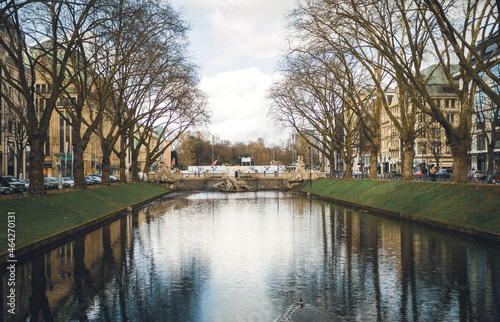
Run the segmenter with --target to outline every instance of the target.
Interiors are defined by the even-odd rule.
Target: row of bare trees
[[[347,176],[351,173],[350,165],[357,146],[363,141],[371,150],[370,169],[376,169],[380,145],[380,116],[383,108],[397,130],[402,145],[404,178],[411,178],[415,154],[414,145],[420,129],[416,117],[423,112],[442,127],[453,156],[454,173],[463,174],[467,173],[467,155],[471,144],[476,95],[479,91],[490,103],[488,111],[492,124],[498,124],[500,100],[498,88],[500,73],[493,72],[498,60],[492,59],[498,52],[498,8],[495,1],[483,0],[382,0],[371,1],[349,0],[304,0],[289,15],[289,47],[281,63],[282,77],[270,88],[269,97],[272,101],[271,114],[278,123],[295,128],[308,141],[332,161],[333,151],[341,153],[346,165]],[[449,84],[459,103],[460,113],[458,120],[450,120],[436,103],[430,80],[437,77]],[[493,149],[500,136],[499,129],[492,125],[487,136],[489,153],[493,164]],[[387,94],[390,88],[396,88],[397,108],[393,108]],[[371,176],[376,177],[376,171],[371,171]]]
[[[175,154],[176,158],[176,162],[175,166],[181,169],[186,169],[188,166],[211,165],[215,160],[217,165],[241,165],[241,157],[251,157],[253,165],[274,165],[278,162],[283,165],[289,165],[296,161],[299,154],[305,157],[305,162],[309,163],[311,158],[315,167],[320,161],[316,150],[312,151],[310,156],[309,145],[306,141],[300,138],[296,140],[291,139],[286,141],[282,141],[277,144],[274,143],[270,144],[265,142],[263,138],[248,142],[231,142],[227,140],[222,140],[214,135],[200,131],[187,131],[181,135],[180,139],[176,143]]]
[[[21,108],[2,91],[2,97],[8,108],[15,112],[25,128],[30,149],[30,187],[43,187],[43,176],[44,146],[51,118],[58,113],[72,126],[72,145],[74,156],[74,172],[75,182],[84,182],[83,154],[93,134],[98,134],[102,155],[102,178],[109,178],[111,157],[113,153],[120,157],[120,178],[125,179],[127,149],[130,151],[132,163],[131,169],[133,178],[138,176],[138,154],[142,147],[147,151],[145,172],[185,130],[191,127],[207,122],[209,117],[205,96],[197,87],[197,71],[190,59],[187,47],[186,32],[189,26],[171,5],[161,0],[147,0],[143,1],[121,0],[32,1],[5,1],[0,8],[1,22],[7,38],[0,38],[0,48],[7,52],[8,59],[0,62],[2,81],[23,97],[25,107]],[[50,90],[44,94],[36,84],[47,84]],[[15,69],[8,68],[8,63],[15,65]],[[34,98],[41,98],[42,104]]]

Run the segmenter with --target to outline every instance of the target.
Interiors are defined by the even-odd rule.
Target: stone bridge
[[[201,190],[206,191],[210,190],[227,191],[245,191],[268,190],[286,190],[290,189],[295,185],[309,179],[309,173],[303,175],[292,172],[286,173],[270,173],[266,174],[252,173],[242,173],[238,174],[238,178],[221,173],[175,173],[152,175],[148,177],[148,181],[158,182],[164,184],[170,185],[171,188],[185,190]],[[314,180],[324,175],[312,172],[311,179]]]

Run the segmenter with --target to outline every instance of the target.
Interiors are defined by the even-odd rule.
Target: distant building
[[[22,124],[17,114],[10,108],[5,100],[0,95],[0,174],[5,175],[13,175],[22,178],[27,178],[29,174],[29,148],[27,141],[26,129]],[[19,79],[19,74],[17,68],[11,58],[9,57],[5,48],[0,47],[0,59],[6,67],[6,70],[0,70],[0,91],[5,95],[21,110],[26,109],[26,104],[23,97],[3,79],[8,76],[7,73],[14,79]],[[11,40],[7,34],[5,25],[12,22],[8,19],[3,19],[0,25],[0,36],[7,45],[11,46]]]
[[[485,173],[488,169],[488,141],[494,146],[493,150],[492,171],[500,171],[500,108],[477,87],[475,111],[472,120],[472,137],[470,151],[469,166]],[[484,60],[490,63],[498,61],[499,63],[493,66],[490,70],[495,76],[500,77],[500,55],[498,45],[498,33],[494,33],[489,41],[484,54]],[[483,72],[483,78],[489,86],[491,86],[498,93],[500,93],[500,85]],[[479,51],[483,45],[480,41],[476,47]]]

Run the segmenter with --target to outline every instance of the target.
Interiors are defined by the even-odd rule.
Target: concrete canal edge
[[[298,193],[314,198],[328,202],[356,209],[363,210],[390,218],[396,219],[400,219],[421,224],[431,228],[436,229],[441,231],[457,233],[463,236],[480,240],[495,246],[500,247],[500,234],[497,234],[456,225],[451,224],[436,220],[384,209],[343,200],[310,192],[298,191]]]
[[[58,232],[46,237],[34,241],[22,246],[16,248],[15,253],[15,257],[17,261],[21,262],[26,259],[39,255],[47,251],[51,250],[60,245],[75,239],[114,221],[128,214],[128,212],[135,210],[145,205],[161,198],[174,192],[175,191],[168,191],[147,199],[119,209],[70,228]],[[10,254],[8,251],[0,254],[0,272],[5,269]]]

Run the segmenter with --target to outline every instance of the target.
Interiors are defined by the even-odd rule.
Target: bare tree
[[[336,77],[333,71],[337,69],[345,71],[345,67],[338,63],[334,55],[323,52],[301,50],[294,52],[287,56],[284,71],[284,79],[274,84],[270,91],[268,96],[272,101],[270,113],[276,122],[293,128],[309,145],[322,152],[333,165],[335,151],[341,153],[346,163],[347,176],[351,174],[351,165],[359,133],[359,117],[353,112],[351,107],[356,103],[343,89],[339,82],[345,81]]]
[[[7,52],[8,57],[16,68],[17,77],[12,77],[12,73],[4,62],[0,62],[0,67],[2,71],[2,82],[11,87],[13,91],[20,93],[26,104],[26,110],[20,108],[6,95],[0,93],[6,105],[16,113],[26,130],[30,147],[30,187],[34,190],[43,188],[43,163],[45,155],[44,147],[51,118],[57,102],[65,86],[69,86],[66,80],[66,74],[68,62],[78,44],[82,39],[93,27],[89,20],[98,6],[98,0],[82,0],[69,2],[55,1],[25,1],[18,2],[10,1],[2,7],[2,22],[8,36],[7,40],[0,38],[0,47]],[[45,83],[47,90],[43,93],[34,86],[38,83]],[[35,93],[39,99],[35,100]]]
[[[471,120],[474,109],[475,94],[477,86],[499,104],[498,95],[493,88],[486,84],[481,74],[486,74],[496,81],[500,79],[489,69],[498,62],[487,59],[490,54],[487,49],[489,41],[498,27],[496,6],[490,1],[477,1],[467,0],[461,1],[401,0],[383,1],[361,4],[357,1],[345,0],[330,5],[336,8],[341,16],[347,19],[356,30],[355,34],[383,55],[398,76],[411,85],[407,87],[406,92],[412,103],[425,113],[431,115],[443,127],[454,158],[454,180],[458,181],[466,171],[468,149],[471,137]],[[430,61],[436,63],[435,72],[444,78],[449,87],[457,96],[460,103],[460,114],[452,120],[433,100],[432,89],[427,86],[429,81],[435,76],[434,72],[424,74],[422,67]],[[482,45],[475,47],[479,40],[483,40]]]
[[[104,76],[97,87],[100,106],[104,108],[104,116],[97,130],[99,134],[103,156],[102,169],[103,178],[108,178],[110,157],[113,151],[119,156],[121,166],[124,167],[125,147],[129,146],[132,157],[132,177],[137,177],[137,158],[139,150],[144,146],[148,154],[147,168],[168,148],[169,144],[162,144],[166,140],[175,141],[181,133],[191,126],[208,120],[204,96],[195,88],[196,82],[195,68],[187,59],[185,36],[187,26],[180,18],[178,13],[170,5],[158,0],[151,0],[140,4],[127,1],[118,1],[111,7],[109,23],[106,27],[111,31],[106,42],[109,46],[103,56],[108,58],[101,61],[98,67],[103,70],[100,74]],[[157,140],[152,138],[158,135]],[[156,131],[161,126],[161,131]]]

